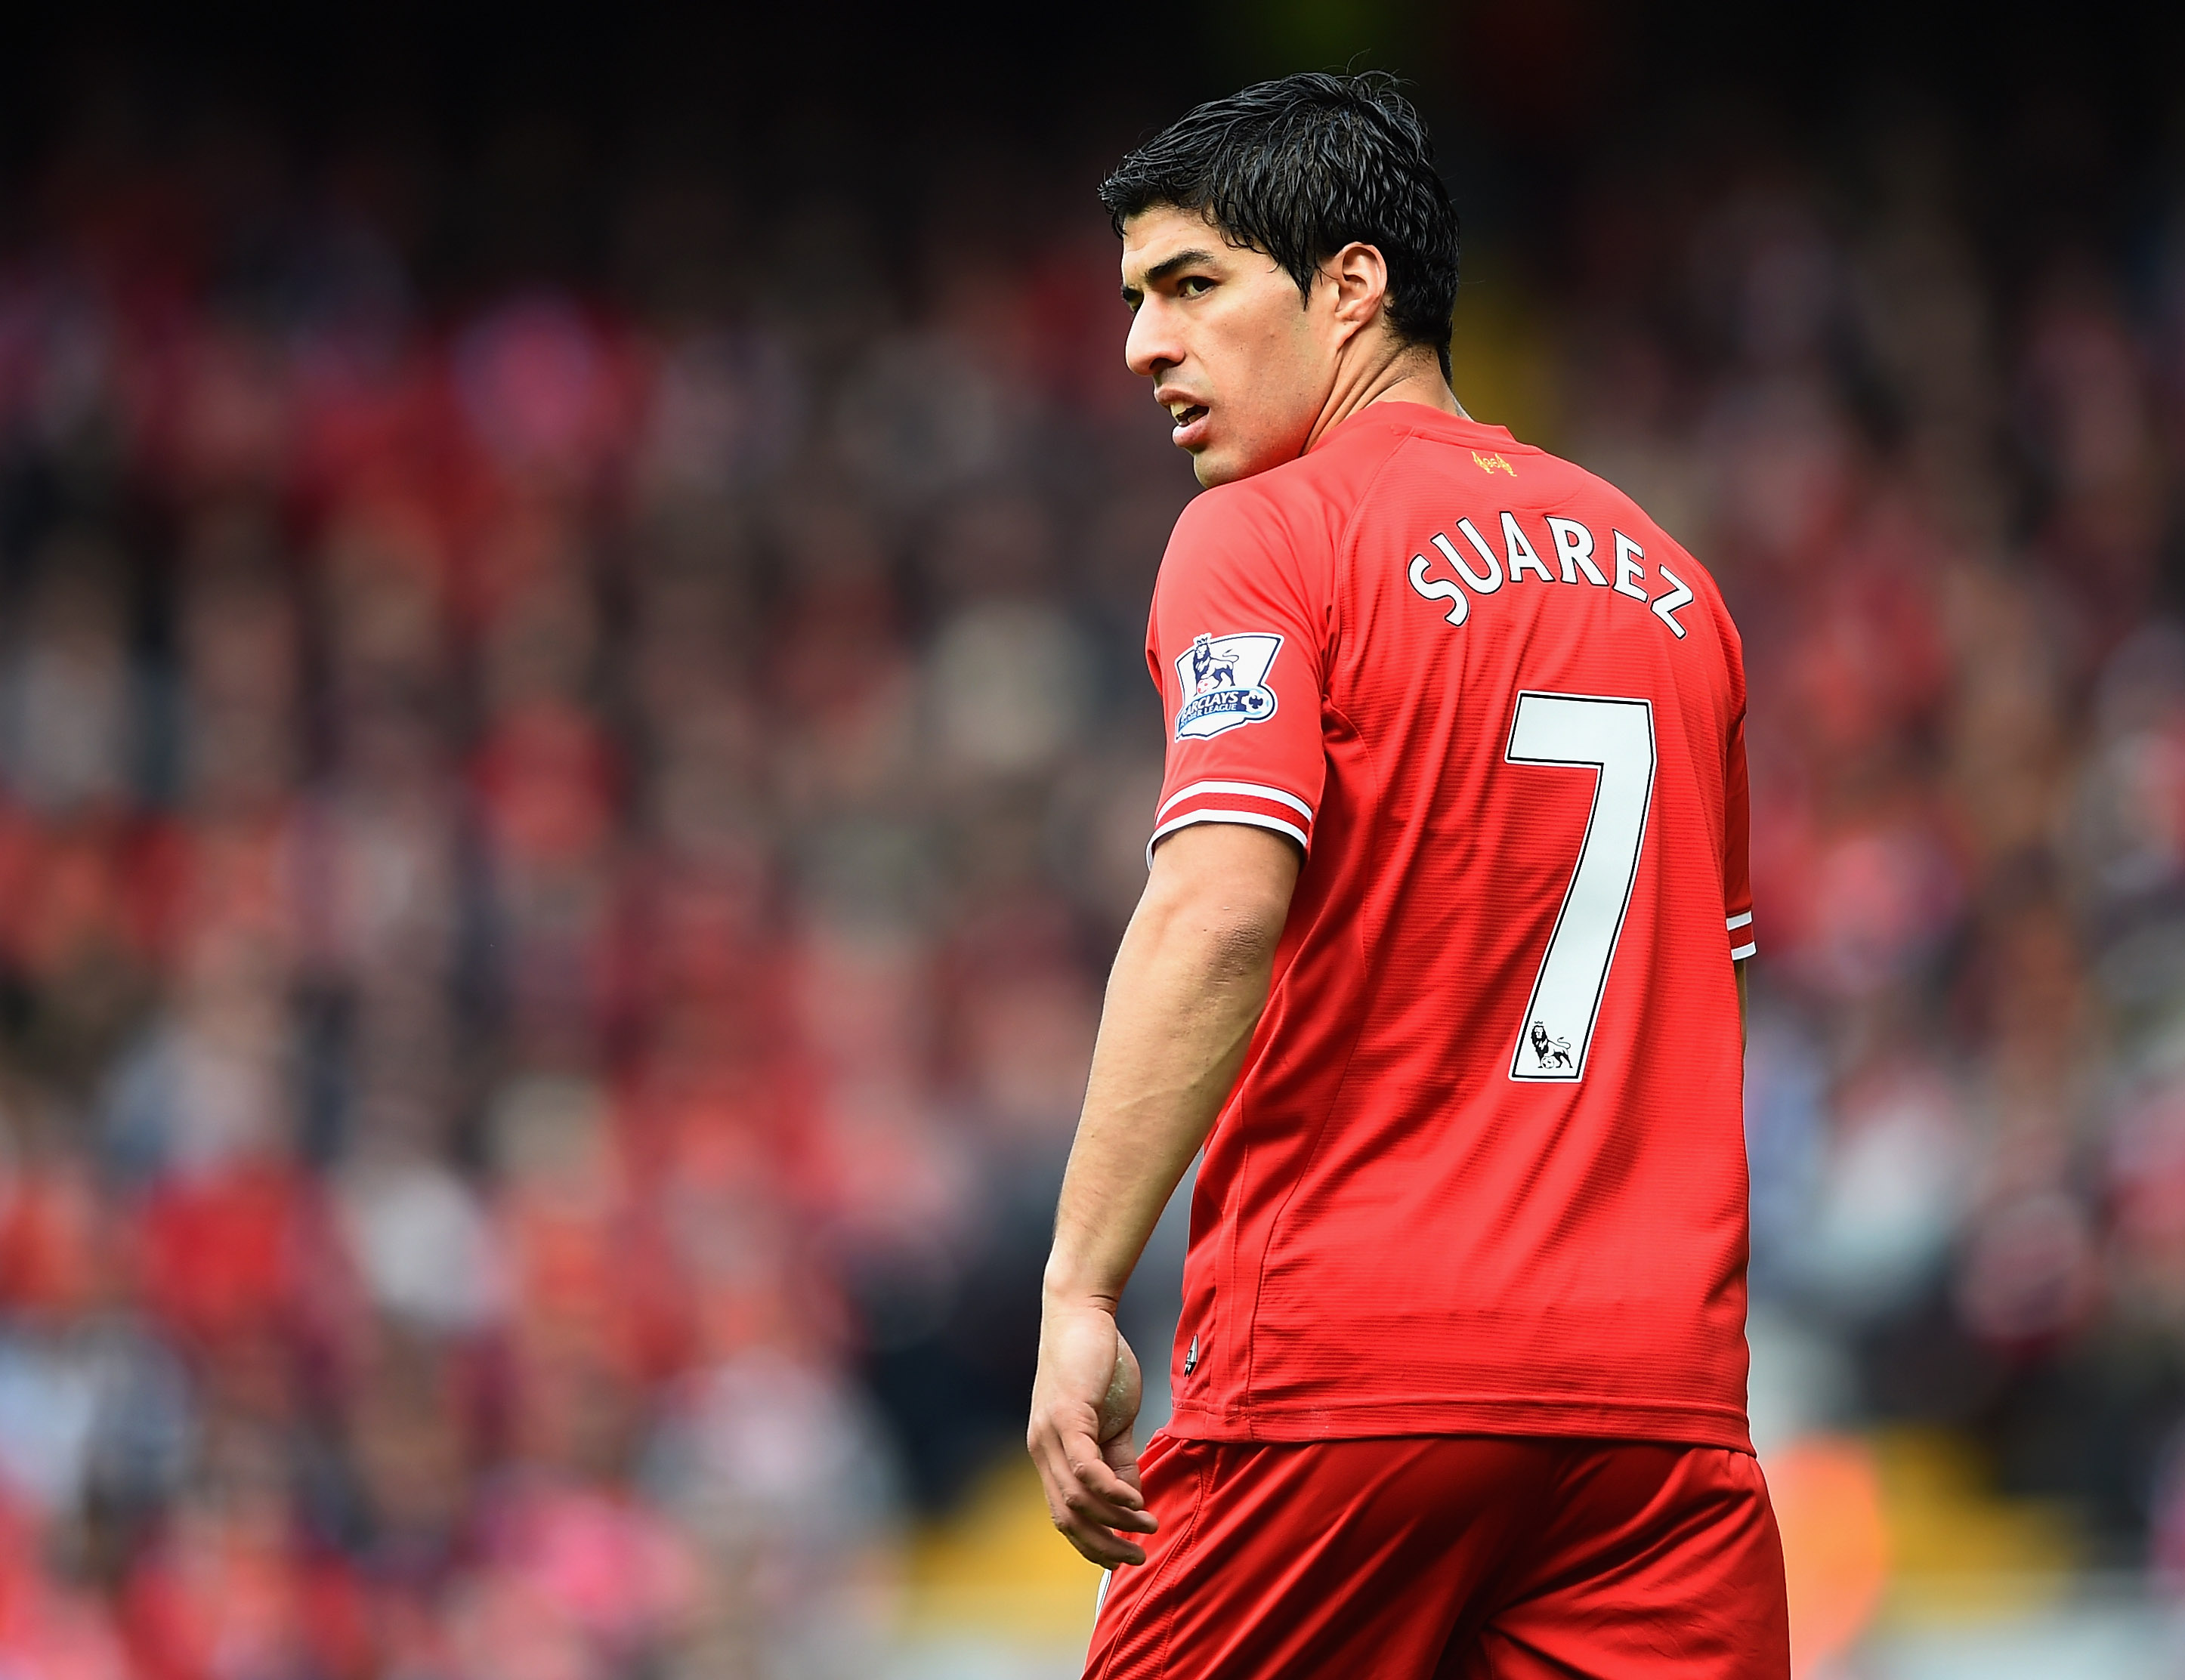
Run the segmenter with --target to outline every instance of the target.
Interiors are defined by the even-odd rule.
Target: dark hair
[[[1288,272],[1307,299],[1321,263],[1355,240],[1376,246],[1389,266],[1384,318],[1404,342],[1434,346],[1445,379],[1450,371],[1448,346],[1459,271],[1459,220],[1433,162],[1426,127],[1392,75],[1381,72],[1343,75],[1316,72],[1293,75],[1200,105],[1123,160],[1098,191],[1119,237],[1126,220],[1158,205],[1205,215],[1232,244],[1262,250]]]

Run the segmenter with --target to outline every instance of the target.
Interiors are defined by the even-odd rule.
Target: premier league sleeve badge
[[[1201,632],[1176,662],[1182,701],[1174,728],[1176,740],[1210,737],[1240,725],[1264,721],[1276,713],[1278,696],[1266,681],[1283,638],[1272,633],[1242,633],[1216,636]]]

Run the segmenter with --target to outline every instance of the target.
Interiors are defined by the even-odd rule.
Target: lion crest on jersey
[[[1530,1028],[1530,1041],[1540,1066],[1543,1069],[1556,1068],[1575,1072],[1569,1040],[1552,1037],[1540,1021],[1535,1019]]]
[[[1247,633],[1217,636],[1201,632],[1176,662],[1182,701],[1174,731],[1177,740],[1210,737],[1243,724],[1263,721],[1275,714],[1278,698],[1266,680],[1283,639],[1277,633]]]

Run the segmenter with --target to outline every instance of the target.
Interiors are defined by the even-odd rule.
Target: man
[[[1296,75],[1199,109],[1126,160],[1101,193],[1121,237],[1129,366],[1149,378],[1206,490],[1180,517],[1154,592],[1148,653],[1170,728],[1146,893],[1120,948],[1056,1224],[1028,1439],[1058,1527],[1109,1576],[1088,1676],[1782,1677],[1789,1672],[1780,1547],[1744,1420],[1746,1190],[1741,1127],[1743,963],[1751,945],[1741,645],[1711,578],[1630,501],[1601,481],[1465,416],[1446,382],[1457,226],[1417,114],[1380,76]],[[1137,1365],[1115,1329],[1115,1306],[1164,1203],[1202,1143],[1169,1426],[1137,1454]]]

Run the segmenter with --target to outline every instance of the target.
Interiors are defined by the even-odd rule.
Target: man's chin
[[[1238,453],[1217,447],[1209,447],[1193,452],[1192,463],[1195,477],[1203,488],[1210,488],[1251,476],[1274,462],[1254,463]]]
[[[1299,455],[1304,447],[1302,432],[1292,441],[1283,431],[1256,430],[1240,438],[1232,429],[1225,428],[1196,441],[1196,447],[1189,449],[1194,475],[1202,487],[1211,488],[1260,474]]]

